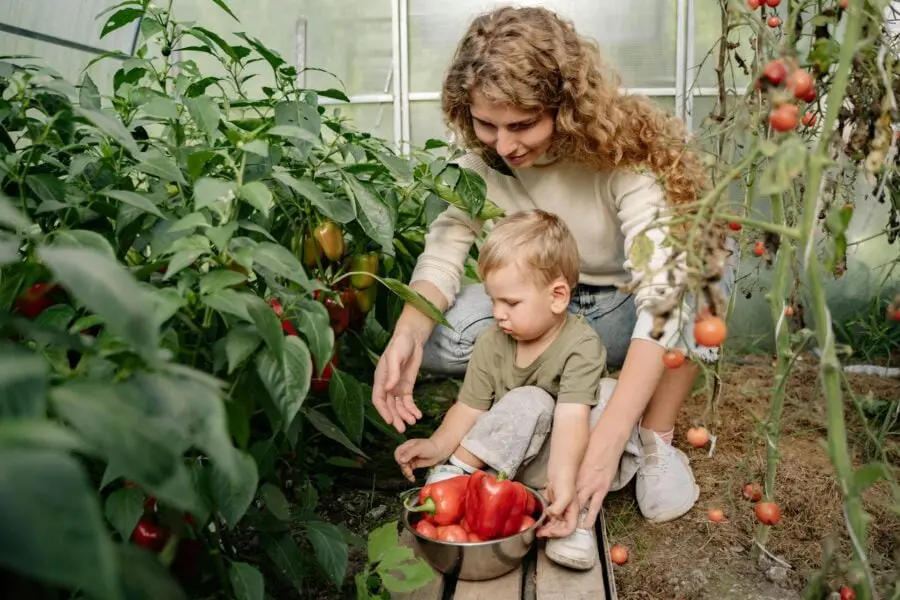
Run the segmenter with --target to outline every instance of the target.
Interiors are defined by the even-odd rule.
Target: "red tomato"
[[[784,64],[780,59],[775,59],[766,64],[763,71],[763,75],[771,84],[776,85],[781,84],[787,74],[787,70]]]
[[[840,596],[840,600],[856,600],[856,595],[854,590],[846,585],[842,585],[839,591]]]
[[[724,342],[727,335],[727,327],[724,321],[719,317],[711,316],[697,322],[694,327],[693,333],[695,339],[700,345],[708,347],[718,347]]]
[[[703,447],[709,442],[709,434],[706,428],[701,426],[702,427],[691,427],[686,434],[687,440],[690,445],[694,447]]]
[[[778,27],[780,26],[782,22],[780,18],[776,16],[770,16],[767,21],[768,26],[773,29]]]
[[[890,305],[887,310],[886,316],[888,320],[895,321],[900,321],[900,308],[892,308]]]
[[[806,71],[798,69],[794,71],[788,76],[786,84],[788,89],[793,93],[796,98],[805,100],[811,92],[815,91],[815,85],[814,78]]]
[[[533,526],[536,522],[534,518],[530,516],[525,516],[522,521],[519,531],[522,532],[528,529]]]
[[[765,0],[768,7],[774,8],[778,6],[780,4],[781,0]]]
[[[784,311],[784,315],[787,317],[792,317],[794,314],[794,310],[792,306],[787,306]]]
[[[772,127],[775,131],[782,132],[790,131],[796,128],[798,123],[798,117],[799,109],[796,105],[790,104],[783,104],[770,112],[769,121]]]
[[[733,221],[729,223],[729,228],[733,231],[739,231],[742,229],[742,225],[735,221]]]
[[[683,351],[679,349],[675,349],[667,352],[663,355],[662,361],[666,368],[674,369],[680,367],[685,361],[685,355]]]
[[[801,120],[802,124],[807,127],[811,127],[815,125],[817,118],[815,114],[811,112],[807,111],[803,116]]]
[[[433,524],[429,522],[424,519],[422,519],[415,525],[414,530],[419,534],[425,537],[433,539],[437,539],[438,535],[437,528]]]
[[[446,526],[437,528],[437,539],[441,541],[452,543],[465,543],[469,541],[469,534],[459,525],[448,525]]]
[[[760,240],[755,243],[754,248],[754,254],[760,257],[764,255],[766,250],[765,245],[763,241]]]
[[[710,522],[719,523],[725,521],[725,516],[723,510],[720,508],[708,508],[708,518]]]
[[[757,483],[746,483],[743,489],[743,496],[748,500],[752,502],[758,502],[762,497],[762,491],[761,486]]]
[[[748,0],[747,3],[750,10],[755,10],[759,8],[761,4],[761,0]]]
[[[759,522],[765,525],[776,525],[780,522],[781,512],[779,506],[775,503],[770,501],[756,503],[754,511]]]
[[[839,5],[841,9],[847,9],[848,7],[849,1],[847,0],[840,0]]]
[[[629,553],[627,548],[621,545],[617,544],[610,548],[610,557],[613,563],[617,565],[621,565],[627,562]]]

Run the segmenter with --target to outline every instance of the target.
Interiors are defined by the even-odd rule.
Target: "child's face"
[[[534,278],[517,264],[511,264],[492,270],[484,280],[485,289],[492,300],[492,309],[493,317],[503,331],[519,341],[531,341],[536,340],[549,331],[558,323],[559,316],[567,310],[570,294],[569,286],[562,279],[543,285],[536,282]]]

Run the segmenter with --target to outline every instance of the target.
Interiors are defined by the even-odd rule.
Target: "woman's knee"
[[[441,325],[437,325],[426,343],[423,354],[422,369],[432,373],[455,376],[464,374],[476,340],[480,333],[493,323],[491,302],[480,283],[463,287],[454,304],[444,315],[452,329]]]

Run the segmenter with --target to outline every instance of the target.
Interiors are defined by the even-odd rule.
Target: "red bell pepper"
[[[438,526],[444,526],[458,524],[464,513],[466,506],[466,494],[471,476],[467,475],[461,475],[426,485],[421,489],[418,496],[419,506],[413,507],[405,506],[411,512],[424,512],[426,520]]]
[[[506,475],[502,472],[495,477],[483,471],[476,471],[471,477],[471,481],[468,487],[465,510],[467,521],[471,531],[483,539],[487,540],[510,536],[518,532],[526,513],[529,491],[520,483],[506,479]]]

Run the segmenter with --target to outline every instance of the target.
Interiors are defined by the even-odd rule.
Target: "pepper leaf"
[[[282,429],[287,432],[304,403],[309,390],[312,364],[308,348],[297,336],[284,337],[284,350],[282,354],[276,354],[269,348],[265,348],[257,354],[255,363],[256,371],[273,401],[278,408],[282,418]]]
[[[329,394],[334,411],[341,424],[350,437],[357,445],[361,443],[364,426],[365,414],[365,401],[360,383],[351,375],[333,368],[331,379],[329,383]]]
[[[325,436],[341,444],[348,449],[353,452],[364,457],[369,458],[363,451],[351,442],[341,430],[330,420],[326,416],[312,408],[305,409],[305,416],[312,425]]]
[[[299,303],[297,311],[290,307],[286,314],[287,318],[296,321],[298,330],[306,340],[312,355],[316,368],[315,376],[320,376],[332,355],[335,341],[334,331],[331,327],[328,312],[324,305],[320,302],[304,298]]]
[[[307,536],[314,549],[317,561],[336,585],[340,587],[345,576],[348,562],[348,548],[339,529],[332,524],[319,521],[312,521],[305,524]]]
[[[244,515],[249,507],[256,493],[258,480],[258,471],[256,462],[250,454],[234,448],[234,461],[238,469],[238,478],[231,478],[214,464],[210,476],[210,489],[213,501],[218,508],[229,529],[233,529]]]
[[[124,541],[129,539],[144,511],[144,500],[143,493],[138,489],[133,487],[129,488],[125,487],[115,491],[108,496],[105,505],[105,515]]]
[[[44,416],[47,408],[46,393],[49,374],[46,360],[36,353],[28,352],[16,346],[2,346],[0,350],[0,416],[3,420],[22,419],[30,420]]]
[[[264,579],[260,571],[256,568],[246,563],[231,563],[229,570],[229,578],[237,600],[263,600],[265,596],[264,591]]]
[[[390,256],[394,256],[394,224],[390,217],[389,207],[366,185],[353,175],[342,171],[342,175],[348,195],[355,200],[360,209],[356,219],[367,235],[381,245],[383,251]]]
[[[422,587],[437,576],[432,567],[422,560],[418,560],[414,562],[376,569],[386,589],[390,592],[396,594],[411,592]]]

